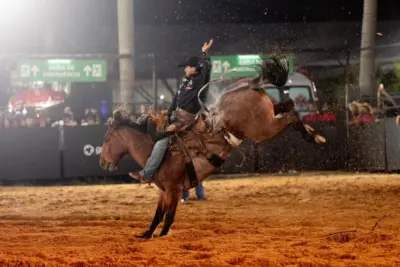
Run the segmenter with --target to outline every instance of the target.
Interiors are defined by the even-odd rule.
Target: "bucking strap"
[[[218,168],[223,164],[225,160],[221,158],[221,157],[216,154],[212,154],[210,158],[208,158],[208,160],[214,167]]]
[[[189,180],[191,187],[197,187],[198,183],[196,172],[192,161],[188,162],[190,163],[186,163],[186,168]]]

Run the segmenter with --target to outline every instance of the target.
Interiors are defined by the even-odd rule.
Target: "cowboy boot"
[[[151,184],[151,180],[148,180],[144,177],[138,172],[131,172],[130,171],[129,176],[135,180],[136,180],[143,184],[147,184],[145,183]]]

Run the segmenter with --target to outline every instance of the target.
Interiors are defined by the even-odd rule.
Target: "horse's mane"
[[[146,124],[148,123],[139,123],[135,120],[130,117],[128,109],[127,109],[125,104],[118,107],[118,108],[113,111],[112,117],[108,119],[107,125],[110,127],[115,127],[113,128],[119,127],[123,127],[123,126],[131,128],[142,133],[146,133]]]
[[[150,106],[149,110],[147,114],[148,118],[154,123],[156,124],[158,133],[159,132],[163,132],[165,131],[165,127],[168,122],[167,119],[167,110],[162,110],[158,112],[155,111],[153,107],[154,106]]]
[[[119,127],[123,126],[128,127],[140,132],[144,133],[148,133],[147,127],[149,123],[154,123],[157,127],[157,132],[162,132],[167,122],[166,116],[167,112],[165,109],[157,113],[151,105],[147,113],[148,114],[144,114],[137,120],[135,120],[130,117],[129,112],[125,104],[123,104],[113,111],[113,115],[109,119],[107,123],[109,127]]]

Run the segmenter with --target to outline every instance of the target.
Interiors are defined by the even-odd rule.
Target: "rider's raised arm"
[[[202,48],[202,57],[200,58],[202,69],[201,68],[201,73],[204,78],[204,84],[208,83],[210,79],[211,66],[210,57],[208,56],[207,55],[208,50],[210,49],[213,43],[213,42],[212,38],[209,43],[204,43],[204,44]]]
[[[203,55],[200,59],[200,64],[202,68],[201,69],[201,75],[203,76],[204,80],[204,84],[208,83],[210,80],[211,65],[210,58],[207,54],[203,53]]]

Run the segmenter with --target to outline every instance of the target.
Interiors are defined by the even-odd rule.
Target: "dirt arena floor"
[[[221,266],[400,266],[400,175],[362,174],[326,174],[303,174],[299,176],[262,176],[250,179],[211,180],[204,183],[208,201],[191,201],[179,205],[176,220],[168,236],[145,241],[136,239],[135,235],[143,232],[151,222],[157,199],[157,189],[144,185],[123,185],[48,187],[0,187],[0,266]]]

